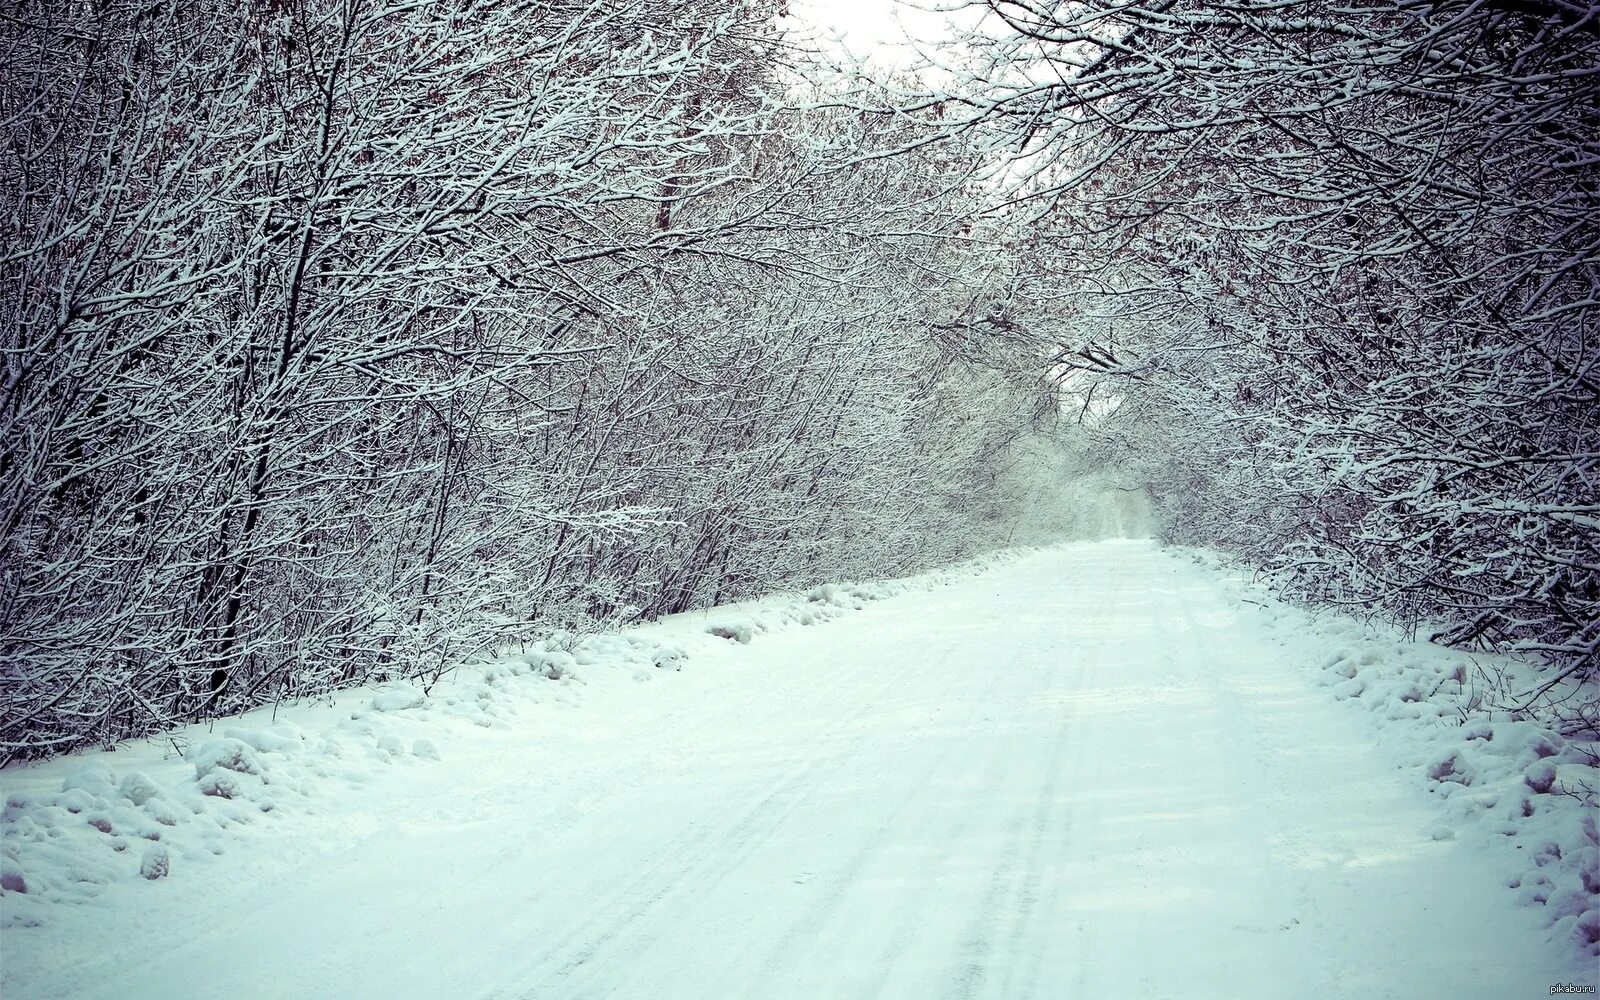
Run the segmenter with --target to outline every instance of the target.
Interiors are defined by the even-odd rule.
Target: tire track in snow
[[[793,820],[801,807],[820,786],[822,782],[814,781],[808,784],[805,797],[798,800],[756,838],[747,838],[738,848],[719,855],[721,866],[713,875],[692,884],[696,896],[704,897],[730,877],[775,834]],[[956,747],[948,745],[940,756],[926,766],[917,781],[906,784],[906,793],[876,826],[874,836],[859,847],[847,865],[847,874],[831,882],[829,891],[834,906],[854,884],[854,877],[882,840],[881,834],[891,825],[889,818],[903,811],[904,806],[915,797],[927,778]],[[932,676],[945,675],[949,685],[937,693],[921,695],[945,706],[959,704],[964,700],[953,696],[971,688],[970,677],[957,669],[930,669],[926,657],[917,659],[914,684]],[[843,727],[853,735],[850,743],[825,761],[817,761],[814,770],[818,775],[836,775],[842,761],[864,759],[860,746],[861,729],[853,724]],[[791,930],[777,942],[756,981],[769,980],[786,956],[793,956],[795,941],[805,939]],[[864,701],[850,717],[853,721],[880,707],[888,695],[906,691],[908,680],[903,677],[891,681]],[[617,982],[601,996],[609,996],[626,989],[637,976]],[[972,703],[970,715],[975,716],[984,709],[986,703],[973,699],[964,699]],[[956,659],[967,651],[949,651],[940,662]],[[652,934],[641,946],[641,950],[650,946],[656,935]],[[826,922],[815,921],[812,934]],[[881,804],[874,801],[870,806],[875,809]]]
[[[897,923],[886,947],[880,952],[873,976],[857,994],[860,1000],[883,997],[885,987],[900,961],[921,934],[927,922],[927,911],[919,907],[916,911],[902,915]],[[974,811],[961,810],[956,813],[957,821],[947,829],[944,840],[945,844],[960,844],[974,824],[977,815]],[[1006,755],[995,753],[987,756],[983,779],[985,785],[990,784],[999,776],[1006,762]],[[947,853],[938,864],[938,875],[950,872],[952,856]]]
[[[686,846],[674,840],[660,859],[576,929],[551,947],[549,955],[556,955],[582,941],[565,960],[545,959],[527,979],[552,978],[521,995],[531,999],[546,995],[564,997],[589,977],[583,974],[622,937],[676,891],[691,881],[707,889],[721,880],[727,870],[763,842],[814,793],[828,767],[848,755],[850,744],[841,742],[827,758],[813,757],[787,775],[769,792],[728,827],[721,823],[725,816],[714,816],[695,826]],[[846,730],[865,712],[865,707],[839,725],[834,732]],[[703,880],[692,878],[702,870],[723,872],[721,876],[710,874]],[[730,842],[740,849],[731,853],[723,850]]]
[[[1030,959],[1035,966],[1039,957],[1026,951],[1023,944],[1033,930],[1032,917],[1040,900],[1041,886],[1040,872],[1045,863],[1048,835],[1056,830],[1055,817],[1059,810],[1058,792],[1071,741],[1070,718],[1055,726],[1045,769],[1029,808],[1019,809],[1009,826],[1003,858],[991,879],[990,886],[977,913],[970,918],[960,938],[959,959],[944,995],[952,1000],[969,1000],[980,995],[992,980],[991,970],[998,965],[1004,972],[996,995],[1009,1000],[1033,995],[1031,991],[1013,992],[1011,987],[1017,962]],[[997,932],[1002,925],[1008,927],[1003,946],[996,946]]]
[[[1086,773],[1082,755],[1086,747],[1078,732],[1078,706],[1088,670],[1101,667],[1107,643],[1104,635],[1110,602],[1101,599],[1090,608],[1078,608],[1074,616],[1091,642],[1040,673],[1047,682],[1056,682],[1064,675],[1067,681],[1066,697],[1053,700],[1067,709],[1051,726],[1049,757],[1029,810],[1019,810],[1008,832],[1003,860],[993,877],[981,908],[966,924],[958,950],[961,954],[944,995],[952,1000],[971,1000],[995,985],[994,996],[1009,1000],[1037,996],[1038,971],[1046,944],[1034,918],[1045,891],[1059,884],[1043,877],[1043,871],[1056,869],[1056,853],[1069,849],[1071,813],[1062,815],[1061,778],[1070,757],[1075,775]],[[1002,950],[995,946],[998,927],[1008,925]],[[989,971],[999,964],[1003,975],[997,982]],[[1027,741],[1022,756],[1035,749],[1034,741]],[[1027,966],[1019,979],[1018,964]],[[1030,937],[1036,939],[1033,947],[1026,947]]]
[[[1008,954],[998,995],[1004,998],[1025,998],[1037,995],[1039,971],[1047,943],[1035,917],[1045,892],[1058,888],[1059,853],[1069,849],[1073,815],[1065,810],[1061,794],[1063,768],[1070,760],[1072,773],[1081,779],[1085,772],[1082,746],[1076,742],[1079,698],[1068,696],[1066,712],[1059,721],[1047,775],[1036,805],[1025,861],[1020,897],[1012,917]],[[1099,656],[1085,656],[1068,668],[1071,680],[1070,691],[1073,696],[1082,691],[1086,672]],[[1032,947],[1024,947],[1032,937]]]
[[[730,826],[724,823],[726,815],[711,815],[691,829],[687,846],[674,837],[661,857],[516,976],[522,983],[509,995],[526,998],[610,995],[625,984],[617,982],[597,995],[592,980],[601,973],[595,960],[616,949],[625,938],[630,956],[637,955],[662,933],[659,925],[667,916],[660,905],[669,897],[687,890],[701,894],[716,887],[805,804],[835,767],[856,749],[857,723],[889,693],[901,688],[921,666],[920,661],[901,657],[900,668],[869,691],[849,714],[825,728],[816,741],[827,749],[811,753],[783,775],[754,806],[744,811]],[[587,985],[591,988],[579,994],[572,992]]]
[[[850,891],[860,889],[858,878],[872,859],[882,855],[895,830],[908,826],[903,819],[915,804],[926,804],[935,816],[944,812],[937,802],[927,803],[928,778],[943,772],[952,756],[969,748],[961,741],[950,739],[918,768],[915,779],[902,784],[891,808],[881,810],[867,837],[861,839],[820,897],[806,906],[798,918],[790,922],[780,940],[775,941],[755,974],[754,983],[765,984],[777,978],[778,973],[801,958],[795,943],[814,939],[826,926],[838,919],[842,902]],[[970,731],[978,717],[1012,701],[1015,694],[991,691],[986,699],[966,698],[968,710],[959,724],[961,732]],[[947,664],[969,655],[965,649],[950,649],[941,660],[940,668],[950,672],[951,686],[937,696],[944,706],[963,702],[946,695],[971,689],[971,682]],[[885,979],[912,936],[905,921],[878,965],[878,981]],[[988,787],[1010,755],[990,752],[986,757],[983,785]],[[964,821],[943,840],[947,844],[958,842],[973,813],[960,811]],[[1028,678],[1028,671],[1009,671],[1001,675],[1015,686],[1017,681]],[[1036,694],[1046,679],[1035,674],[1029,695]],[[878,803],[862,803],[863,807],[876,808]],[[862,995],[877,996],[871,989]],[[921,830],[924,824],[912,824]]]

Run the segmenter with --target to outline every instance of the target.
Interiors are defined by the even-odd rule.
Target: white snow
[[[426,696],[422,690],[408,683],[396,683],[379,690],[372,698],[370,704],[373,710],[381,712],[390,712],[419,707],[424,703]]]
[[[152,844],[145,849],[140,866],[140,877],[150,880],[166,877],[169,873],[170,859],[167,849],[159,844]]]
[[[220,769],[249,774],[260,774],[261,766],[251,746],[243,740],[230,736],[208,742],[191,760],[198,779]]]
[[[906,581],[831,587],[687,615],[613,636],[560,636],[421,688],[353,691],[329,705],[260,710],[221,727],[0,772],[8,802],[0,825],[4,997],[838,997],[1501,997],[1546,994],[1555,983],[1595,984],[1596,825],[1572,792],[1595,777],[1583,750],[1527,720],[1469,707],[1472,670],[1460,654],[1279,606],[1217,568],[1141,541],[1072,545]],[[731,623],[749,625],[749,645],[708,632]]]

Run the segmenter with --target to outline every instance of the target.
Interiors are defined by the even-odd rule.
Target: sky
[[[899,0],[790,0],[791,26],[802,31],[815,32],[819,38],[826,39],[837,36],[843,48],[854,55],[880,62],[908,65],[917,61],[915,48],[908,38],[927,42],[949,37],[948,15],[927,8],[949,4],[952,0],[928,0],[919,7]]]

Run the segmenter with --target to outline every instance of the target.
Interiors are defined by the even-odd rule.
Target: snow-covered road
[[[1466,843],[1428,838],[1433,806],[1375,751],[1365,723],[1290,664],[1200,567],[1143,542],[1064,546],[936,591],[904,594],[838,620],[725,647],[677,672],[522,729],[476,731],[446,750],[444,763],[394,772],[351,798],[277,825],[272,850],[248,843],[211,868],[110,888],[97,904],[64,908],[48,925],[7,934],[7,1000],[69,996],[175,998],[973,998],[1543,997],[1562,961]],[[113,920],[136,894],[138,919]]]

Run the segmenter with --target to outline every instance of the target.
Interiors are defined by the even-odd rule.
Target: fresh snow
[[[423,686],[394,684],[170,734],[169,738],[2,771],[7,803],[0,825],[0,995],[10,998],[339,997],[343,998],[792,997],[1504,997],[1546,995],[1554,984],[1596,984],[1596,822],[1570,791],[1596,782],[1583,751],[1526,720],[1473,707],[1467,658],[1278,605],[1208,562],[1142,542],[1101,542],[988,560],[910,581],[835,586],[677,617],[615,636],[561,636]]]

